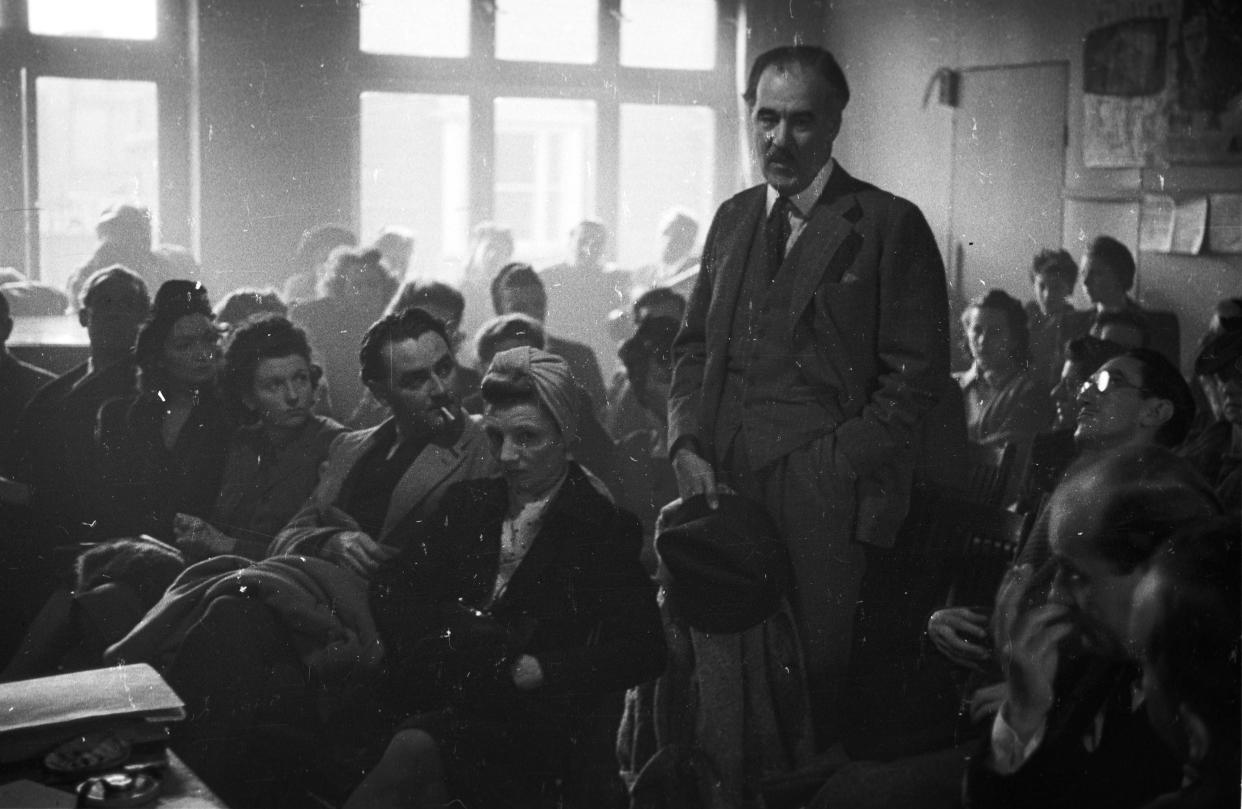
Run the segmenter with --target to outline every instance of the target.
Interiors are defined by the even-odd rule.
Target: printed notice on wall
[[[1172,247],[1176,204],[1172,196],[1149,194],[1144,196],[1140,217],[1141,224],[1140,228],[1139,249],[1146,252],[1169,252]]]
[[[1194,255],[1201,252],[1206,237],[1208,213],[1208,198],[1204,196],[1178,201],[1174,213],[1174,225],[1171,243],[1171,252]]]
[[[1209,250],[1216,253],[1242,254],[1242,194],[1211,194],[1210,199],[1208,242]]]

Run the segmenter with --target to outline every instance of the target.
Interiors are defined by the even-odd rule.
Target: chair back
[[[1017,455],[1017,445],[1011,442],[998,445],[985,445],[970,441],[967,454],[968,464],[967,478],[964,494],[967,499],[974,502],[999,506],[1004,504],[1013,473]]]

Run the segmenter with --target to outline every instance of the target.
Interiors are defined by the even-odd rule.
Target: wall
[[[961,0],[834,0],[827,10],[825,44],[840,60],[853,89],[835,154],[851,172],[914,200],[924,211],[945,252],[948,244],[952,141],[952,110],[932,102],[924,109],[922,100],[931,74],[939,67],[962,68],[1060,60],[1070,63],[1070,79],[1063,246],[1077,256],[1096,234],[1106,231],[1135,247],[1137,242],[1137,205],[1131,200],[1116,201],[1117,197],[1136,198],[1143,187],[1158,187],[1157,171],[1132,169],[1088,169],[1082,166],[1082,37],[1093,24],[1093,4],[1074,0]],[[1139,253],[1138,296],[1146,305],[1176,311],[1182,322],[1183,365],[1188,365],[1211,308],[1218,298],[1242,293],[1242,256],[1186,257]],[[1211,171],[1213,188],[1242,190],[1242,167]],[[1080,289],[1076,303],[1081,307],[1088,305]]]
[[[200,102],[199,129],[201,172],[201,257],[210,290],[218,296],[241,284],[279,283],[290,274],[289,259],[303,230],[321,222],[338,222],[354,228],[357,102],[344,55],[357,30],[357,5],[326,0],[200,0],[198,22]]]

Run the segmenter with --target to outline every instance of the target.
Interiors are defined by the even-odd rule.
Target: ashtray
[[[142,806],[154,801],[160,790],[160,780],[144,772],[132,774],[122,772],[105,774],[91,777],[79,784],[77,791],[81,806],[117,808]]]

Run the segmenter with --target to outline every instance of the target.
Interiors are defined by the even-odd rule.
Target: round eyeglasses
[[[1116,390],[1133,389],[1144,395],[1150,393],[1146,388],[1132,383],[1121,374],[1116,372],[1104,369],[1097,372],[1082,383],[1078,392],[1080,397],[1093,389],[1100,394],[1106,394]]]

